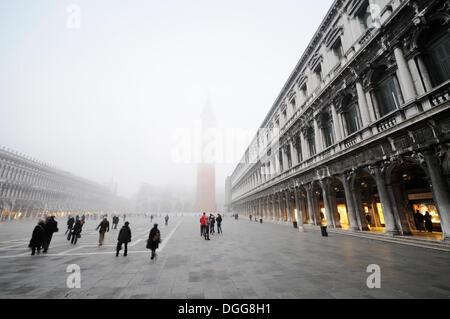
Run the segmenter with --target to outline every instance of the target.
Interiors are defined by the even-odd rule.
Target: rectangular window
[[[327,122],[323,129],[325,146],[327,147],[331,146],[334,142],[333,134],[332,131],[333,131],[332,122],[330,121],[328,122]]]
[[[312,156],[316,154],[315,141],[314,134],[309,134],[307,140],[309,148],[310,154],[310,156]]]
[[[323,81],[322,80],[322,69],[320,63],[317,68],[316,68],[314,72],[315,72],[316,75],[319,82]]]
[[[357,103],[353,103],[347,107],[344,116],[346,123],[347,130],[347,134],[349,135],[359,130],[359,125],[357,109]]]
[[[377,85],[376,90],[375,89],[378,102],[380,108],[381,116],[383,116],[393,111],[398,108],[399,103],[396,89],[393,76],[390,76],[384,80]]]
[[[450,33],[448,32],[447,34],[437,41],[430,46],[427,51],[428,51],[427,61],[429,66],[431,70],[430,74],[432,78],[433,83],[434,87],[446,81],[450,78]]]
[[[339,61],[343,59],[344,53],[341,41],[339,38],[335,43],[332,49],[338,60]]]

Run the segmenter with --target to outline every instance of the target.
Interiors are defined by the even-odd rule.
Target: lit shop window
[[[413,204],[413,208],[414,212],[418,210],[423,216],[428,211],[432,218],[432,223],[436,223],[440,224],[440,220],[439,216],[437,212],[436,206],[431,204],[427,204],[421,203],[423,204]]]
[[[343,224],[348,224],[348,219],[346,207],[344,204],[340,204],[342,205],[337,205],[337,209],[340,217],[340,223]]]
[[[384,217],[382,209],[382,207],[381,203],[376,203],[376,205],[380,221],[380,223],[384,225],[385,223]]]

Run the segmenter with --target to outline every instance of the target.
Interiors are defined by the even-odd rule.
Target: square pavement
[[[82,237],[75,247],[64,238],[66,218],[57,218],[60,231],[55,233],[48,254],[31,256],[27,246],[36,220],[26,220],[0,223],[0,298],[175,298],[180,299],[203,298],[227,299],[306,298],[450,298],[450,254],[446,252],[337,234],[321,237],[320,232],[312,229],[305,232],[272,223],[256,223],[243,219],[235,220],[228,216],[223,219],[223,235],[212,235],[209,242],[200,237],[199,216],[171,217],[168,227],[164,225],[163,218],[157,218],[163,242],[156,261],[150,261],[150,252],[144,247],[152,224],[149,219],[134,217],[129,219],[133,236],[128,256],[124,258],[122,250],[118,258],[114,254],[122,219],[118,228],[107,233],[104,247],[98,247],[98,232],[94,231],[99,221],[88,220],[83,228]],[[366,281],[370,274],[366,270],[369,264],[378,264],[381,269],[381,288],[367,288]],[[81,269],[81,288],[68,288],[66,282],[69,274],[66,267],[71,264],[78,264]]]

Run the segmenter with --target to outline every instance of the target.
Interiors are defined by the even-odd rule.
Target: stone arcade
[[[448,1],[434,0],[401,1],[397,0],[336,0],[327,14],[263,122],[258,132],[231,176],[231,204],[234,212],[280,222],[296,222],[301,226],[308,224],[363,231],[383,232],[387,235],[419,235],[425,233],[415,221],[413,212],[431,213],[435,238],[450,242],[450,103],[449,99],[450,83],[450,5]]]

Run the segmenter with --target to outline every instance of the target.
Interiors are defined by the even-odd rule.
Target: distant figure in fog
[[[118,256],[119,252],[122,248],[122,244],[124,244],[124,256],[127,256],[127,246],[129,242],[131,242],[131,231],[128,220],[120,230],[118,237],[118,241],[116,251],[116,256]]]
[[[149,234],[149,237],[147,243],[147,248],[150,249],[151,249],[151,260],[153,260],[156,256],[156,249],[159,247],[159,243],[161,242],[160,232],[158,228],[158,224],[154,224],[154,226],[151,230]]]
[[[31,255],[35,255],[36,250],[37,250],[37,254],[40,254],[40,250],[44,243],[45,235],[45,224],[43,220],[39,220],[38,224],[35,227],[33,231],[31,241],[30,239],[29,247],[30,247],[32,251]]]
[[[81,223],[84,224],[86,219],[86,217],[84,213],[81,218]]]
[[[78,239],[81,238],[82,227],[83,225],[81,221],[82,220],[78,220],[76,221],[71,234],[71,244],[76,245]]]
[[[99,246],[102,246],[104,241],[105,233],[108,232],[109,232],[109,223],[107,219],[108,218],[104,218],[97,227],[96,230],[99,230]]]
[[[124,222],[126,218],[126,214],[124,214],[123,216],[123,220]]]
[[[48,217],[45,223],[45,236],[43,246],[43,253],[45,253],[47,252],[51,242],[52,238],[54,232],[58,232],[59,230],[57,226],[57,222],[55,221],[54,216],[49,216],[51,217]]]
[[[168,225],[169,216],[168,213],[165,217],[165,225]]]
[[[213,234],[215,233],[215,228],[214,230],[215,223],[215,219],[214,215],[211,215],[209,221],[210,219],[210,233]]]
[[[112,221],[112,229],[117,229],[117,228],[119,221],[119,217],[117,216],[113,216]]]
[[[70,236],[72,228],[75,222],[75,220],[73,216],[69,216],[67,223],[67,229],[65,233],[65,234],[69,234],[68,237],[68,241],[70,238]]]
[[[210,221],[208,217],[205,217],[204,235],[205,240],[210,240],[209,235],[209,229]]]
[[[153,214],[150,215],[151,223],[153,220]]]
[[[203,214],[201,218],[200,217],[201,235],[202,237],[203,235],[205,227],[205,224],[206,214],[204,211]]]
[[[252,220],[252,215],[250,213],[249,218],[251,222]],[[234,214],[234,216],[235,216],[235,215]]]
[[[432,232],[433,230],[432,218],[428,211],[426,211],[424,218],[425,223],[425,227],[428,232]]]
[[[218,214],[217,219],[216,217],[217,226],[217,230],[218,234],[221,234],[222,232],[221,224],[222,222],[222,218],[221,214]]]
[[[235,216],[235,220],[238,220],[238,214],[236,212]]]

